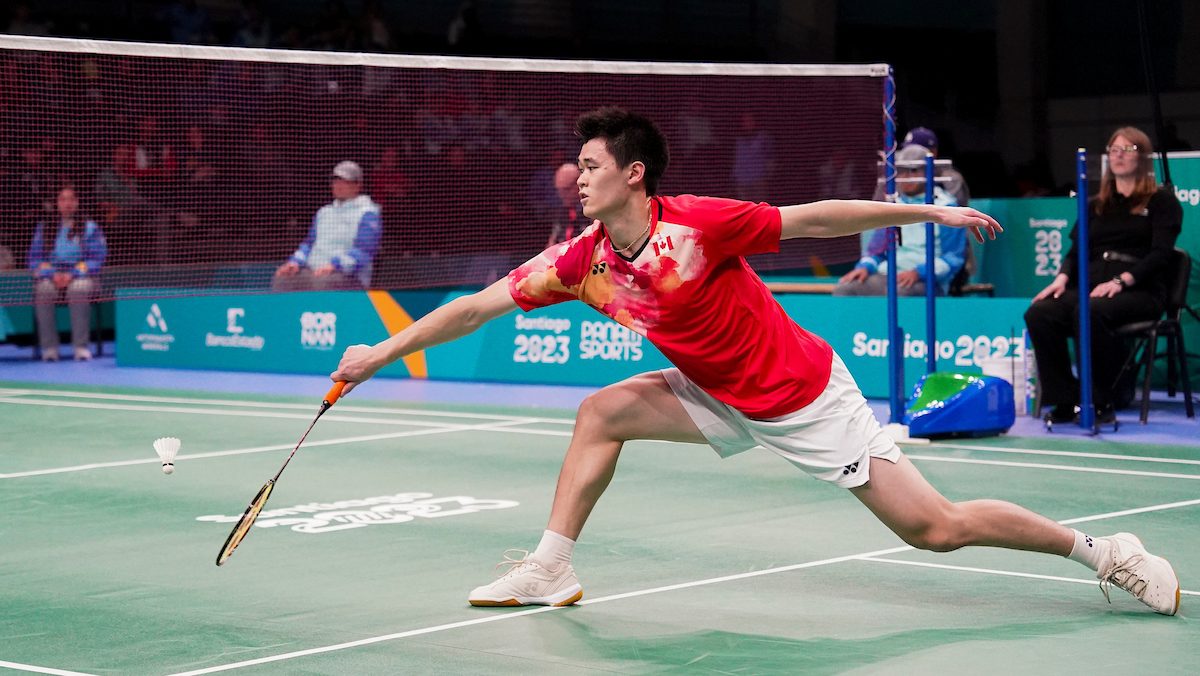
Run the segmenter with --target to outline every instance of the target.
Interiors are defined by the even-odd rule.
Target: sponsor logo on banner
[[[1028,220],[1029,227],[1035,229],[1040,228],[1063,229],[1067,228],[1069,224],[1067,219],[1049,218],[1036,218],[1030,217]]]
[[[622,361],[641,361],[643,354],[643,336],[615,322],[603,320],[581,322],[580,358],[585,360]]]
[[[957,338],[937,341],[938,359],[962,367],[981,366],[986,359],[1023,359],[1025,346],[1019,337],[961,334]],[[888,356],[890,342],[887,338],[870,336],[867,332],[860,331],[853,334],[851,354],[857,357],[884,358]],[[904,357],[912,359],[927,359],[929,348],[926,341],[906,333],[903,348]]]
[[[226,309],[226,333],[222,335],[211,332],[206,333],[205,340],[205,347],[217,347],[247,349],[254,351],[261,351],[265,343],[265,337],[253,335],[245,335],[245,328],[238,323],[246,316],[245,308],[235,307]]]
[[[142,350],[164,352],[169,351],[170,345],[174,340],[174,336],[168,332],[168,325],[160,308],[155,302],[151,306],[145,320],[151,331],[147,333],[139,333],[136,338],[140,345]]]
[[[1200,189],[1196,188],[1175,187],[1176,198],[1182,203],[1192,206],[1200,206]]]
[[[267,528],[285,526],[296,532],[310,534],[326,533],[377,525],[386,525],[412,522],[418,519],[434,519],[475,513],[480,511],[512,508],[520,505],[517,501],[498,499],[484,499],[467,496],[434,497],[432,493],[411,492],[326,503],[309,503],[263,511],[255,523],[256,527]],[[241,514],[231,515],[208,515],[196,517],[197,521],[225,524],[236,523]]]
[[[517,333],[514,338],[513,363],[565,364],[571,359],[571,337],[564,334],[571,329],[572,322],[569,318],[547,317],[529,317],[519,314],[515,316],[515,330],[537,333]]]
[[[331,350],[336,344],[336,327],[337,315],[332,312],[315,312],[305,311],[300,317],[300,345],[305,349]]]

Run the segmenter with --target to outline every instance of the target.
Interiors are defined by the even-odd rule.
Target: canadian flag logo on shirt
[[[659,256],[668,251],[673,250],[674,246],[672,241],[670,235],[657,234],[651,242],[655,255]]]

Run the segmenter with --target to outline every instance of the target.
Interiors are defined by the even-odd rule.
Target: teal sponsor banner
[[[148,366],[293,373],[328,373],[334,370],[346,346],[357,343],[373,343],[385,339],[388,334],[367,294],[360,292],[324,292],[264,295],[170,297],[154,300],[126,296],[118,291],[117,312],[117,361],[119,366]],[[386,375],[408,375],[403,363],[385,369]],[[179,296],[187,290],[167,289],[162,294]]]
[[[380,311],[365,292],[316,292],[260,296],[180,297],[159,299],[119,298],[117,310],[118,365],[320,374],[330,373],[349,344],[381,342],[389,335]],[[507,382],[603,386],[639,373],[670,367],[664,356],[644,338],[576,301],[524,313],[516,312],[499,317],[472,334],[417,354],[409,364],[398,362],[380,371],[383,376]],[[844,359],[868,397],[887,396],[886,299],[797,295],[779,296],[783,308],[804,327],[827,339]],[[1019,342],[1026,299],[939,298],[938,311],[938,344],[940,369],[977,371],[982,359],[1021,356]],[[904,344],[908,389],[925,370],[924,299],[900,298],[901,325],[910,331]],[[463,293],[396,292],[384,296],[413,320]]]
[[[893,347],[887,338],[886,297],[838,297],[789,295],[778,298],[786,311],[803,326],[826,339],[841,357],[867,397],[884,398],[888,396],[888,354]],[[979,372],[985,359],[1006,359],[1023,360],[1023,315],[1029,300],[1012,298],[953,297],[937,299],[936,314],[937,371]],[[898,322],[905,335],[904,349],[905,389],[902,395],[907,398],[917,380],[927,371],[928,342],[925,333],[925,300],[921,298],[900,298],[898,304]]]
[[[470,336],[427,350],[430,377],[494,381],[603,386],[646,371],[668,368],[670,364],[662,354],[640,335],[607,318],[581,302],[569,302],[524,313],[518,311],[495,319]]]
[[[1069,232],[1075,223],[1077,208],[1075,199],[1064,197],[1014,199],[996,198],[972,199],[971,206],[991,215],[1001,223],[1004,233],[997,239],[984,244],[972,243],[978,268],[974,279],[994,284],[997,296],[1031,298],[1053,280],[1070,246]]]
[[[1182,205],[1183,213],[1183,227],[1176,244],[1192,256],[1192,266],[1188,296],[1189,305],[1194,308],[1200,307],[1200,260],[1196,260],[1200,253],[1200,152],[1167,153],[1176,196]],[[1189,357],[1188,369],[1193,387],[1200,386],[1200,360],[1197,356],[1200,351],[1200,322],[1186,312],[1182,316],[1185,343]],[[1156,381],[1165,384],[1165,359],[1158,362]]]

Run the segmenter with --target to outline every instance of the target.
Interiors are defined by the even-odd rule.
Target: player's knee
[[[916,537],[905,539],[909,544],[916,548],[928,551],[939,552],[950,552],[960,548],[963,544],[948,531],[934,528],[920,532]]]
[[[605,388],[587,396],[581,403],[578,409],[576,423],[577,427],[583,426],[588,428],[601,429],[612,429],[617,421],[621,412],[620,395],[609,388]]]
[[[956,550],[969,543],[964,530],[952,510],[928,520],[901,534],[902,539],[908,544],[918,549],[936,552],[948,552]]]

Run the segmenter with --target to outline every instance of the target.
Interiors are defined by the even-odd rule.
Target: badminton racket
[[[282,473],[320,417],[339,399],[345,386],[346,382],[336,382],[324,397],[316,416],[276,474],[264,484],[249,504],[245,511],[232,530],[220,551],[216,560],[216,565],[221,566],[229,559],[246,536],[264,507]]]

